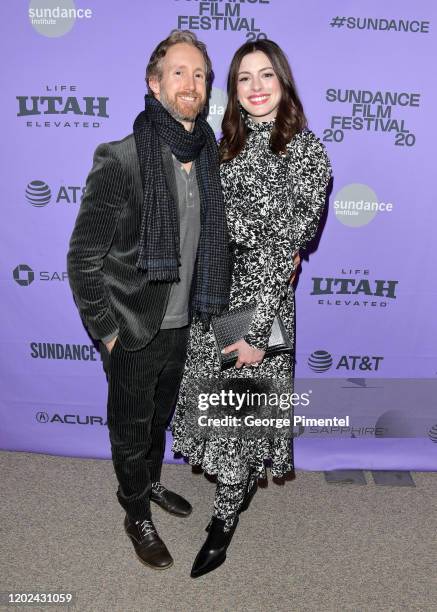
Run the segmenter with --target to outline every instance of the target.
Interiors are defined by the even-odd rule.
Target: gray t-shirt
[[[194,161],[188,174],[176,157],[172,154],[178,199],[178,205],[180,228],[180,241],[181,263],[179,270],[180,281],[172,284],[166,311],[160,329],[178,328],[189,324],[189,301],[190,291],[200,234],[200,198],[196,175],[195,161]],[[168,150],[167,155],[172,153]]]

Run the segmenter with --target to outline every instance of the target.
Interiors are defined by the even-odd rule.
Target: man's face
[[[205,62],[202,54],[195,46],[185,43],[177,43],[169,48],[161,63],[162,78],[153,77],[149,78],[149,85],[156,97],[174,118],[182,122],[193,122],[202,110],[206,102],[206,77]]]

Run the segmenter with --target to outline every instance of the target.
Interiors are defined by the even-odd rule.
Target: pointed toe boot
[[[238,516],[236,517],[232,526],[228,532],[224,530],[225,521],[213,516],[207,528],[208,534],[207,538],[197,555],[191,570],[191,577],[196,578],[212,571],[220,566],[226,559],[226,553],[238,523]]]

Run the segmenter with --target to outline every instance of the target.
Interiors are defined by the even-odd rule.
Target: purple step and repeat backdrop
[[[288,54],[312,129],[327,146],[335,173],[325,226],[317,250],[304,261],[297,289],[297,389],[313,394],[305,417],[349,416],[349,426],[296,427],[296,467],[306,469],[359,468],[437,470],[437,372],[435,254],[435,103],[437,88],[431,60],[437,53],[437,7],[432,0],[415,3],[405,0],[332,1],[256,0],[205,1],[187,0],[31,0],[8,1],[1,5],[3,74],[1,101],[4,133],[0,279],[2,288],[0,448],[73,456],[110,458],[106,418],[106,383],[99,354],[82,326],[70,292],[66,270],[66,250],[96,145],[125,136],[143,103],[145,66],[154,46],[174,28],[192,29],[208,45],[215,72],[209,119],[218,135],[226,99],[225,85],[228,65],[235,49],[245,41],[268,37],[278,42]],[[168,444],[166,461],[174,461]]]

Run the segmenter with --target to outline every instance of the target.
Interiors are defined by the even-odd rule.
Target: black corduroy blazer
[[[143,185],[134,137],[133,133],[122,140],[99,145],[95,151],[93,166],[87,178],[85,192],[71,238],[67,259],[69,280],[82,320],[93,338],[100,339],[107,337],[119,330],[118,339],[126,350],[136,350],[147,345],[158,331],[166,310],[171,284],[167,282],[147,282],[144,273],[136,268],[143,204]],[[171,151],[164,148],[162,152],[166,179],[169,189],[177,202],[177,190]]]

